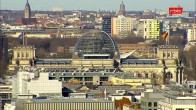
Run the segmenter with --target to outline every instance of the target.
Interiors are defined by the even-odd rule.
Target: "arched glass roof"
[[[75,51],[74,49],[75,54],[77,51],[79,59],[80,58],[91,59],[103,59],[105,58],[110,59],[114,57],[116,51],[118,55],[118,49],[116,44],[113,40],[108,34],[103,31],[99,31],[95,30],[97,31],[91,31],[87,33],[84,34],[77,42],[75,46]]]

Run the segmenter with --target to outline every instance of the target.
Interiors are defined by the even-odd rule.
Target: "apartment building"
[[[132,18],[123,16],[124,15],[120,15],[117,17],[113,17],[112,20],[112,25],[111,23],[112,27],[111,25],[112,29],[111,36],[116,36],[121,38],[126,37],[127,37],[130,32],[131,32],[132,26],[131,27],[132,23]]]
[[[151,19],[146,19],[148,20],[144,20],[144,29],[143,27],[144,31],[144,37],[143,35],[144,39],[147,39],[158,40],[160,36],[161,32],[161,24],[159,20]]]

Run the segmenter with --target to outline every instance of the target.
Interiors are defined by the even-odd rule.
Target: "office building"
[[[12,98],[12,86],[10,85],[4,84],[0,84],[0,110],[4,110],[4,107],[5,103],[10,103]]]
[[[152,19],[148,19],[144,21],[144,29],[143,27],[144,31],[144,37],[143,35],[144,39],[158,40],[160,38],[161,30],[161,24],[159,20]]]
[[[149,110],[149,109],[153,110],[157,110],[158,108],[158,101],[165,99],[164,98],[163,93],[159,92],[157,92],[154,90],[148,90],[144,92],[143,92],[141,96],[141,109],[143,110],[147,110],[145,109]]]
[[[49,73],[45,73],[31,72],[32,70],[27,71],[21,70],[19,70],[17,74],[17,76],[13,76],[12,79],[12,92],[13,98],[17,98],[19,94],[20,95],[25,95],[32,94],[38,96],[61,96],[62,94],[62,82],[61,82],[58,80],[49,80]]]
[[[165,96],[164,100],[158,101],[158,110],[196,110],[196,97],[194,96],[181,95],[176,95],[169,94],[165,95]]]
[[[102,19],[102,31],[104,31],[110,35],[111,33],[111,23],[112,17],[110,16],[103,16]]]
[[[111,27],[112,29],[111,36],[114,37],[124,38],[128,36],[129,35],[130,35],[132,28],[131,24],[132,26],[132,18],[123,16],[124,15],[120,15],[117,17],[113,17],[112,19],[112,23]]]
[[[196,28],[191,28],[187,29],[187,40],[188,42],[193,41],[195,41],[196,39]]]
[[[0,77],[3,77],[6,72],[8,63],[8,40],[6,36],[1,33],[1,29],[0,32]]]
[[[115,107],[114,102],[108,100],[100,99],[87,99],[89,98],[83,99],[67,98],[63,98],[61,99],[41,99],[23,100],[17,100],[16,103],[16,110],[115,110]]]

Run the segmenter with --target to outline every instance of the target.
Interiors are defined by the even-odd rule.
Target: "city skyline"
[[[42,10],[47,11],[51,10],[55,7],[58,7],[63,9],[64,10],[92,10],[96,11],[101,10],[112,10],[116,11],[119,10],[119,4],[123,1],[121,0],[106,0],[108,1],[102,0],[83,0],[83,2],[75,2],[72,0],[60,1],[62,0],[55,0],[55,2],[54,2],[51,0],[44,0],[40,1],[36,0],[29,0],[30,5],[32,10]],[[184,11],[195,11],[195,0],[189,0],[189,2],[182,0],[172,0],[174,1],[168,0],[145,0],[147,1],[141,0],[134,1],[132,0],[123,0],[124,3],[126,7],[126,11],[140,11],[148,9],[152,10],[156,9],[160,9],[167,10],[169,7],[174,6],[179,6],[183,7]],[[23,10],[26,3],[26,0],[15,1],[7,0],[1,0],[1,10]],[[48,3],[47,4],[47,5],[44,4]],[[112,6],[111,4],[112,2]]]

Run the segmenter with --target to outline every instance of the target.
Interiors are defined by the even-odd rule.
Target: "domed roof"
[[[97,31],[97,30],[95,31],[91,31],[87,33],[84,34],[77,42],[75,46],[75,48],[74,52],[77,53],[78,57],[81,58],[94,59],[113,58],[115,56],[115,52],[117,56],[119,54],[118,49],[116,44],[113,40],[106,32],[102,31]]]

